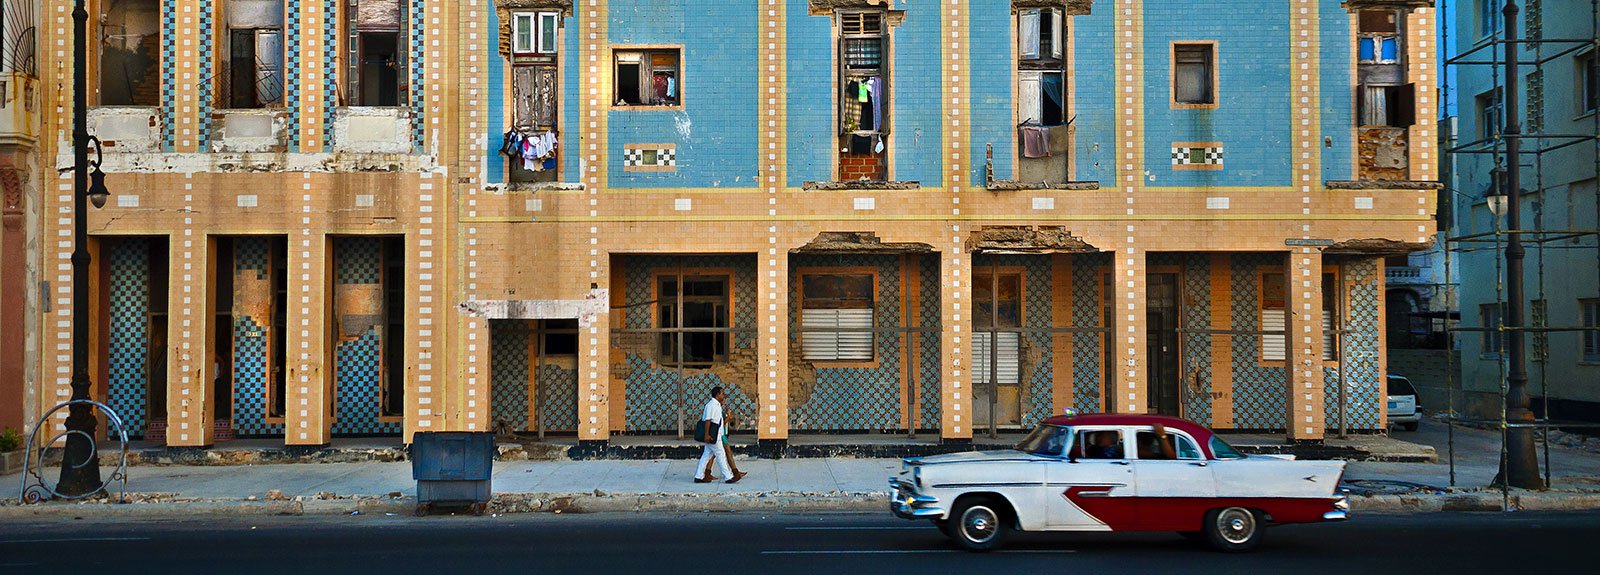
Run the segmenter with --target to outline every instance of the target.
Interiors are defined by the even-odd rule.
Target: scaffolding
[[[1514,428],[1532,428],[1538,441],[1544,486],[1551,487],[1550,431],[1557,428],[1580,429],[1600,428],[1600,423],[1552,419],[1548,381],[1549,334],[1559,332],[1587,333],[1600,332],[1600,328],[1580,325],[1553,325],[1547,310],[1516,327],[1506,327],[1504,313],[1496,314],[1494,325],[1470,325],[1463,312],[1455,327],[1446,319],[1451,351],[1458,349],[1456,334],[1506,334],[1515,331],[1534,336],[1530,344],[1541,357],[1526,357],[1527,362],[1539,365],[1537,380],[1528,382],[1528,393],[1541,407],[1533,421],[1515,423],[1507,420],[1508,363],[1505,353],[1498,353],[1499,410],[1498,417],[1471,417],[1458,414],[1457,403],[1466,382],[1457,382],[1455,353],[1447,353],[1447,434],[1450,487],[1457,486],[1455,429],[1459,426],[1490,427],[1501,432],[1500,469],[1505,470],[1508,456],[1508,432]],[[1491,71],[1490,94],[1497,94],[1500,102],[1523,95],[1508,89],[1501,75],[1508,49],[1520,46],[1519,59],[1530,67],[1542,84],[1546,65],[1563,57],[1595,53],[1600,47],[1600,0],[1589,0],[1589,37],[1569,38],[1544,38],[1541,25],[1529,25],[1530,18],[1543,19],[1533,11],[1546,9],[1536,0],[1524,0],[1524,6],[1540,6],[1523,11],[1523,20],[1504,23],[1472,47],[1445,60],[1446,70],[1470,66],[1488,66]],[[1502,229],[1498,213],[1491,217],[1495,231],[1456,235],[1457,210],[1452,210],[1451,232],[1443,243],[1446,283],[1453,283],[1453,258],[1468,253],[1493,250],[1495,265],[1495,298],[1492,304],[1507,310],[1504,246],[1507,239],[1514,236],[1528,245],[1538,264],[1534,273],[1536,294],[1529,301],[1546,301],[1546,250],[1592,250],[1595,255],[1596,290],[1600,290],[1600,229],[1548,229],[1544,224],[1545,201],[1532,202],[1531,226],[1519,225],[1519,229]],[[1452,160],[1468,156],[1490,156],[1496,175],[1509,161],[1532,171],[1534,188],[1527,193],[1541,194],[1549,188],[1545,181],[1547,154],[1585,144],[1594,148],[1592,180],[1600,171],[1600,113],[1590,113],[1591,128],[1585,133],[1547,133],[1541,120],[1528,131],[1506,134],[1506,123],[1522,121],[1502,113],[1492,132],[1468,143],[1456,144],[1453,132],[1446,150]],[[1441,42],[1448,50],[1452,19],[1440,17]],[[1479,198],[1455,188],[1455,181],[1445,181],[1446,193],[1473,201]],[[1502,509],[1510,509],[1508,479],[1501,477]],[[1443,98],[1452,98],[1449,72],[1440,79]],[[1506,150],[1506,143],[1515,138],[1521,148],[1513,159]],[[1531,32],[1525,38],[1506,33],[1521,24]],[[1595,187],[1596,221],[1600,223],[1600,186]],[[1441,14],[1452,15],[1448,0],[1441,2]],[[1459,9],[1480,9],[1483,2],[1471,2]],[[1559,8],[1577,8],[1573,4],[1559,3]],[[1497,9],[1505,5],[1503,0],[1491,3]],[[1458,292],[1454,302],[1459,309],[1462,303]],[[1498,179],[1491,186],[1504,187]],[[1518,189],[1527,189],[1518,181]]]

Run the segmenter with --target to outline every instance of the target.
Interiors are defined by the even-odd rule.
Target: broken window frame
[[[657,347],[657,363],[674,368],[707,368],[727,361],[732,342],[730,337],[733,305],[732,292],[732,274],[721,270],[696,269],[691,273],[662,273],[654,275],[652,287],[655,291],[654,323],[659,332]],[[686,326],[683,318],[689,316],[688,305],[709,305],[713,309],[709,319],[711,326]],[[713,283],[720,285],[720,294],[698,294],[684,295],[681,286],[694,284],[705,285]],[[687,356],[688,350],[703,343],[688,341],[690,337],[708,337],[711,351],[703,358]],[[674,286],[669,296],[667,288],[668,281]],[[680,348],[684,356],[680,359]]]
[[[407,45],[410,40],[408,31],[409,3],[399,0],[346,0],[346,22],[347,30],[345,52],[349,60],[347,68],[348,78],[344,99],[347,105],[371,107],[406,107],[409,100],[409,63]],[[379,64],[394,70],[393,82],[385,82],[386,73],[368,74],[369,40],[376,41],[389,36],[393,37],[393,57]],[[361,3],[378,4],[393,4],[396,16],[393,23],[365,24],[361,22]],[[376,95],[370,98],[366,95],[369,89],[376,91]],[[386,93],[385,89],[392,89],[393,93]]]
[[[876,315],[878,280],[877,274],[865,268],[817,268],[796,273],[799,284],[799,310],[796,327],[803,359],[812,363],[845,364],[869,364],[876,361]],[[845,281],[864,282],[868,292],[865,296],[844,297]],[[825,283],[834,283],[835,298],[818,295],[810,289]]]
[[[147,5],[154,14],[155,30],[142,38],[132,50],[112,47],[112,40],[128,38],[126,25],[120,26],[123,34],[112,34],[113,29],[117,27],[110,24],[113,8],[127,4],[109,0],[101,3],[97,17],[93,19],[99,41],[94,58],[97,76],[93,92],[97,106],[126,106],[154,108],[160,106],[162,54],[161,0],[144,0],[138,3]],[[126,98],[108,98],[108,84],[120,77],[126,85]],[[113,67],[109,59],[115,52],[127,52],[122,58],[123,65],[122,74],[116,77],[107,74]],[[140,73],[130,76],[126,63],[140,56],[148,56],[149,60]],[[148,54],[141,53],[142,47],[149,44],[151,49]],[[153,86],[154,90],[140,90],[147,84]],[[140,99],[141,94],[145,94],[145,99]],[[127,20],[125,11],[123,21]]]
[[[1068,123],[1068,102],[1065,48],[1066,18],[1061,7],[1018,10],[1015,15],[1018,42],[1016,67],[1018,97],[1017,121],[1018,125],[1043,126],[1058,126]],[[1055,76],[1059,87],[1055,122],[1051,122],[1047,113],[1050,91],[1046,77]],[[1033,50],[1028,51],[1030,37]],[[1044,49],[1047,41],[1051,49]]]
[[[249,23],[235,27],[231,11],[236,7],[229,4],[226,8],[230,14],[222,20],[223,33],[220,41],[225,49],[221,59],[224,72],[220,76],[222,96],[217,100],[229,109],[262,109],[283,107],[286,84],[284,61],[287,47],[284,42],[284,9],[279,3],[276,26],[272,21]],[[249,100],[241,100],[241,83],[246,79],[237,68],[240,60],[252,61],[248,93],[252,94]],[[248,58],[243,58],[236,50],[247,37],[244,45],[249,47]],[[275,55],[275,59],[263,60],[262,54]],[[277,50],[270,50],[274,45],[274,37]]]
[[[1175,41],[1171,43],[1170,55],[1170,92],[1171,106],[1176,109],[1213,109],[1219,107],[1220,95],[1219,49],[1217,41],[1200,41]],[[1183,70],[1191,66],[1201,66],[1199,89],[1201,93],[1193,97],[1181,93],[1180,84],[1186,82]],[[1192,57],[1197,54],[1203,57],[1201,62],[1185,62],[1180,59],[1187,57]]]
[[[1485,139],[1496,137],[1501,131],[1504,111],[1503,91],[1497,87],[1478,94],[1474,98],[1480,138]]]
[[[685,90],[684,67],[684,47],[680,45],[633,45],[635,46],[614,46],[612,68],[614,83],[612,108],[617,109],[662,110],[682,110]],[[624,66],[636,67],[633,73],[637,79],[635,99],[631,101],[623,97],[624,84],[620,80],[625,77]],[[658,94],[653,86],[656,74],[664,74],[667,79],[666,94]],[[657,57],[671,57],[673,61],[670,65],[656,63]]]
[[[876,77],[880,85],[879,94],[883,100],[877,103],[876,109],[882,117],[875,117],[873,130],[861,130],[859,125],[848,125],[843,115],[844,102],[840,102],[840,117],[837,123],[843,141],[854,135],[868,136],[873,135],[886,136],[892,130],[892,80],[890,76],[889,63],[892,58],[892,40],[890,15],[887,10],[854,9],[835,11],[834,21],[837,40],[837,59],[835,63],[839,94],[851,82]],[[862,41],[878,41],[877,64],[869,67],[851,66],[850,45]],[[875,25],[869,25],[869,17],[876,17]]]
[[[999,385],[1018,385],[1021,380],[1021,331],[1016,330],[1024,325],[1025,295],[1025,269],[1018,267],[975,266],[972,276],[972,299],[974,306],[972,313],[972,381],[974,385],[989,385],[991,371],[995,371]],[[991,370],[989,363],[992,354],[997,357],[997,369]],[[1014,314],[995,313],[1014,306]],[[998,342],[997,349],[991,348],[991,342]],[[1008,295],[1007,284],[1014,285]]]

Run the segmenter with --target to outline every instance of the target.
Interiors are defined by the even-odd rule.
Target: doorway
[[[1148,276],[1146,288],[1147,298],[1147,318],[1146,329],[1147,355],[1149,364],[1147,382],[1147,412],[1160,415],[1181,416],[1181,392],[1178,323],[1179,313],[1177,283],[1177,273],[1153,273]]]

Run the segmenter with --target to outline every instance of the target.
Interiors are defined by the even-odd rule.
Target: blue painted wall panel
[[[1112,5],[1108,4],[1103,8],[1097,7],[1090,15],[1071,16],[1068,25],[1072,27],[1075,89],[1069,96],[1076,118],[1073,122],[1076,127],[1072,167],[1074,180],[1097,181],[1106,186],[1115,185],[1117,169],[1112,156],[1116,146],[1113,61],[1114,57]]]
[[[903,181],[918,181],[927,186],[940,186],[944,159],[940,151],[944,124],[941,97],[941,52],[938,2],[896,5],[907,12],[904,23],[893,30],[893,65],[890,78],[892,114],[889,120],[894,142],[891,179]]]
[[[808,15],[808,0],[787,0],[787,56],[786,69],[788,186],[797,187],[806,181],[823,181],[831,179],[832,163],[836,153],[837,131],[833,121],[833,111],[839,100],[832,95],[834,52],[831,17]]]
[[[1325,140],[1321,148],[1323,180],[1347,180],[1353,178],[1353,151],[1355,132],[1352,48],[1351,16],[1338,2],[1324,1],[1320,11],[1319,63],[1321,132]]]
[[[1011,179],[1016,154],[1013,93],[1015,60],[1015,43],[1011,35],[1013,17],[1008,3],[983,3],[970,6],[970,42],[974,56],[965,76],[970,79],[970,105],[971,147],[967,161],[959,162],[972,182],[982,183],[984,179],[984,162],[987,144],[993,146],[993,166],[996,179]]]

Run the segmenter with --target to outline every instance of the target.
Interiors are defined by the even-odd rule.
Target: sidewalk
[[[899,458],[806,458],[762,459],[739,455],[737,465],[751,474],[738,484],[693,484],[694,460],[496,461],[492,479],[494,512],[701,510],[842,511],[883,511],[886,479],[899,471]],[[129,467],[128,489],[141,503],[129,506],[54,504],[19,506],[15,502],[22,475],[0,477],[0,517],[90,513],[181,514],[247,513],[284,514],[327,513],[409,513],[415,506],[415,485],[408,462],[364,461],[359,462],[259,465],[178,465]],[[1345,478],[1359,493],[1376,492],[1376,497],[1355,497],[1355,508],[1405,510],[1500,509],[1501,492],[1481,489],[1495,474],[1499,436],[1491,431],[1457,429],[1457,490],[1446,492],[1450,477],[1442,448],[1440,463],[1351,462]],[[1515,494],[1513,504],[1526,508],[1600,509],[1600,454],[1552,447],[1554,493]],[[1402,439],[1443,444],[1443,425],[1427,421],[1420,432],[1402,434]]]

